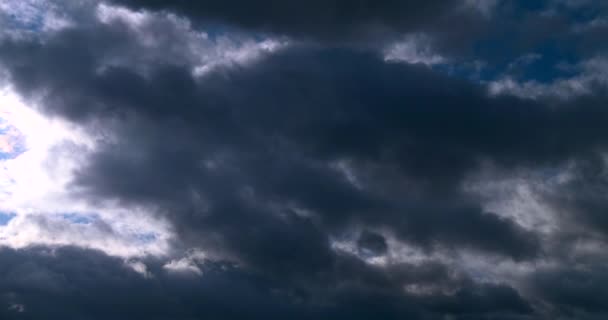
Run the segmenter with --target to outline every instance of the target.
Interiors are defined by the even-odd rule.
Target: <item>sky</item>
[[[364,0],[254,1],[232,0],[0,0],[0,319],[120,320],[271,319],[552,320],[595,320],[608,318],[608,44],[608,2],[589,0]]]

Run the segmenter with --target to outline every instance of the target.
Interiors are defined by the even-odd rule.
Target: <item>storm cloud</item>
[[[128,1],[115,1],[138,9],[166,10],[178,12],[208,23],[225,24],[256,31],[299,36],[309,38],[332,40],[343,38],[354,40],[358,37],[382,36],[387,34],[417,30],[447,16],[456,14],[463,5],[461,1],[426,1],[422,4],[415,1],[384,1],[380,2],[370,1],[315,1],[306,3],[274,1],[266,1],[251,3],[236,1],[221,2],[207,1],[192,2],[188,1]]]
[[[41,16],[42,27],[10,14],[13,31],[0,34],[0,67],[3,83],[44,119],[64,123],[78,137],[53,147],[42,167],[65,175],[61,191],[45,192],[35,207],[53,206],[52,212],[27,206],[10,208],[19,216],[0,235],[8,237],[0,252],[0,315],[9,319],[61,318],[66,319],[268,319],[272,318],[333,319],[598,319],[606,316],[602,249],[607,241],[605,153],[608,146],[607,65],[603,48],[588,43],[600,31],[603,17],[590,13],[588,2],[547,1],[536,7],[518,3],[467,1],[295,2],[127,1],[86,1],[65,9],[60,2],[48,2]],[[90,230],[91,239],[77,238],[52,243],[53,234],[68,238],[66,230]],[[505,32],[519,33],[535,22],[532,34],[522,34],[498,45]],[[35,221],[37,226],[16,239],[17,230]],[[9,1],[0,10],[24,11]],[[546,44],[557,39],[563,41],[564,51]],[[401,42],[400,50],[387,54],[387,46]],[[123,248],[131,238],[133,250]]]

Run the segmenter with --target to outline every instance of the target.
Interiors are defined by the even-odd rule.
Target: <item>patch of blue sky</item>
[[[535,53],[540,57],[525,65],[522,65],[519,71],[519,77],[524,80],[534,80],[541,83],[549,83],[554,81],[559,78],[568,78],[576,75],[580,71],[575,68],[568,67],[579,64],[581,60],[573,50],[566,48],[556,40],[552,40],[544,43],[535,49]]]
[[[24,137],[13,127],[8,124],[4,119],[0,118],[0,161],[5,160],[13,159],[23,153],[27,150]]]
[[[145,233],[140,233],[135,235],[136,239],[140,241],[141,243],[146,244],[150,243],[155,242],[158,238],[157,234],[152,232],[149,232]]]
[[[0,210],[0,226],[6,226],[12,219],[16,217],[16,214],[8,212],[1,212]]]
[[[565,1],[559,2],[555,1],[553,9],[554,12],[562,15],[568,17],[569,20],[576,23],[583,23],[588,22],[594,19],[601,17],[603,11],[598,10],[597,3],[602,1],[587,1],[586,3],[583,1]]]
[[[529,81],[534,81],[538,83],[550,83],[558,79],[569,78],[574,76],[581,71],[575,67],[588,58],[582,54],[581,47],[584,37],[577,37],[574,28],[578,25],[583,26],[591,23],[601,17],[593,1],[579,5],[566,4],[554,6],[548,6],[542,2],[524,1],[517,5],[518,10],[511,10],[509,15],[503,15],[504,20],[498,20],[487,28],[494,31],[491,35],[477,39],[473,45],[471,56],[487,62],[483,69],[478,75],[479,79],[483,81],[491,81],[501,77],[508,76],[522,82]],[[531,12],[563,22],[567,21],[571,29],[565,29],[553,34],[548,30],[535,30],[531,31],[527,28],[504,28],[510,24],[527,23]],[[467,76],[467,68],[460,68],[453,74],[457,76]],[[521,64],[522,58],[534,56],[539,57]],[[513,68],[516,62],[520,62],[517,66]]]
[[[14,149],[10,152],[5,152],[1,150],[0,151],[0,161],[2,161],[14,159],[25,152],[26,148],[20,145],[14,145],[13,147]]]
[[[9,124],[5,119],[1,118],[0,119],[0,135],[7,133],[9,130]]]
[[[90,224],[94,222],[99,219],[98,215],[97,214],[77,213],[66,213],[61,215],[62,218],[69,221],[70,223],[77,224]]]
[[[17,1],[7,0],[9,1],[0,0],[0,4],[3,10],[2,17],[5,21],[3,24],[4,27],[14,30],[36,33],[43,30],[45,25],[46,14],[51,10],[51,3],[46,0],[21,0]]]
[[[461,60],[456,63],[444,63],[431,66],[436,70],[454,77],[472,80],[484,83],[493,81],[507,76],[520,82],[533,81],[540,83],[551,83],[558,79],[569,78],[581,72],[577,67],[584,59],[577,54],[574,48],[565,47],[560,44],[558,39],[544,41],[528,48],[522,49],[517,45],[513,43],[518,37],[503,35],[496,35],[495,37],[479,40],[475,42],[472,49],[477,60]]]
[[[13,29],[24,30],[35,32],[42,30],[44,25],[44,16],[37,16],[33,19],[24,19],[14,14],[11,14],[7,17],[9,18],[8,27]]]

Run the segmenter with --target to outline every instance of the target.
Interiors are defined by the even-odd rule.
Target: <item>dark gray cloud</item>
[[[606,33],[606,6],[600,3],[543,0],[532,3],[521,1],[474,1],[460,0],[415,2],[407,0],[392,1],[315,1],[306,3],[275,1],[226,1],[219,3],[213,1],[113,0],[117,4],[124,5],[134,9],[162,10],[183,15],[219,30],[232,27],[259,32],[286,35],[299,39],[319,41],[326,43],[348,43],[373,47],[397,40],[405,34],[420,33],[430,35],[430,46],[441,54],[457,61],[482,61],[488,63],[489,72],[498,72],[518,57],[532,53],[542,54],[553,69],[560,62],[572,62],[580,57],[590,57],[603,52],[606,48],[600,40]],[[542,77],[541,72],[535,76]]]
[[[68,247],[52,249],[37,247],[17,251],[5,248],[0,251],[2,276],[0,280],[0,314],[3,319],[37,319],[51,317],[66,319],[194,319],[205,318],[228,319],[265,319],[279,317],[329,319],[343,318],[358,319],[380,316],[386,319],[396,319],[409,316],[418,319],[441,319],[443,314],[481,316],[498,310],[522,317],[532,312],[528,304],[511,288],[497,285],[476,285],[461,281],[455,294],[436,294],[409,297],[381,272],[345,259],[338,265],[332,279],[321,288],[307,288],[303,286],[287,286],[283,283],[260,277],[226,263],[210,261],[200,262],[204,273],[201,277],[185,274],[170,274],[155,260],[146,261],[151,277],[147,278],[132,269],[121,259],[109,257],[100,252]],[[434,282],[439,276],[451,282],[443,267],[423,267],[401,266],[402,275],[410,275],[410,281],[422,283],[424,279],[412,279],[426,273]],[[350,278],[362,275],[360,279]]]
[[[608,315],[608,310],[605,305],[608,301],[606,289],[606,284],[607,280],[606,275],[605,262],[595,261],[596,262],[586,263],[584,267],[575,265],[569,266],[560,266],[542,269],[532,276],[530,280],[536,291],[547,299],[551,304],[553,314],[559,315],[563,315],[569,319],[599,319]]]
[[[360,250],[362,250],[365,254],[376,255],[382,255],[386,253],[388,248],[385,238],[381,235],[377,233],[372,232],[365,230],[367,231],[362,232],[357,241],[357,244]]]
[[[241,238],[250,234],[233,226],[233,219],[248,221],[242,227],[269,226],[263,238],[287,226],[276,217],[297,208],[310,210],[319,217],[323,228],[338,229],[357,223],[391,227],[403,239],[427,246],[459,244],[520,259],[536,255],[539,249],[536,238],[510,221],[482,211],[480,206],[460,192],[458,182],[485,157],[509,165],[520,160],[532,164],[545,162],[576,154],[586,146],[575,144],[546,145],[541,134],[552,135],[579,116],[600,121],[602,113],[592,107],[553,114],[547,107],[507,97],[494,99],[487,96],[481,88],[443,76],[424,67],[388,64],[372,53],[299,47],[284,51],[246,68],[223,68],[198,80],[183,65],[161,66],[144,77],[126,67],[111,67],[97,73],[99,57],[89,50],[70,50],[103,44],[107,36],[119,51],[122,34],[104,28],[98,29],[93,43],[82,33],[67,31],[38,49],[27,44],[7,43],[3,60],[12,71],[12,82],[31,95],[44,92],[46,111],[76,121],[92,118],[135,117],[119,130],[122,140],[99,150],[78,176],[76,183],[93,197],[114,198],[134,204],[163,204],[180,226],[213,226],[211,232],[227,227],[221,237],[234,233],[234,244],[255,243],[254,239]],[[373,190],[360,190],[330,165],[342,159],[396,168],[396,173],[417,186],[411,190],[392,190],[370,171]],[[60,72],[52,71],[61,59],[69,60],[71,67]],[[202,199],[205,208],[196,208],[193,193]],[[442,197],[442,204],[432,202],[431,197]],[[538,141],[523,139],[536,133]],[[68,93],[63,85],[75,89]]]
[[[251,2],[245,1],[226,1],[222,2],[206,1],[155,1],[121,0],[114,3],[124,4],[136,9],[167,10],[180,13],[208,23],[216,23],[264,32],[292,35],[307,38],[331,40],[343,39],[356,40],[361,38],[384,37],[388,34],[415,31],[449,16],[461,14],[463,2],[454,0],[442,1],[433,0],[422,3],[414,1],[345,1],[341,0],[300,2],[275,0]]]
[[[0,63],[13,87],[47,116],[68,120],[101,139],[76,172],[69,191],[88,202],[114,201],[125,207],[147,208],[153,214],[168,220],[176,232],[175,252],[196,246],[213,258],[198,263],[202,276],[167,272],[162,259],[145,261],[154,277],[143,277],[119,259],[77,248],[0,250],[0,304],[0,315],[7,318],[118,319],[268,318],[363,319],[543,319],[556,316],[597,318],[604,314],[602,283],[601,268],[543,268],[547,265],[573,262],[579,253],[559,252],[590,231],[602,238],[606,236],[604,163],[600,159],[608,144],[606,96],[598,89],[571,99],[524,99],[507,95],[490,95],[485,84],[474,83],[422,65],[387,62],[373,46],[328,46],[326,42],[293,44],[245,63],[217,64],[201,75],[193,71],[204,48],[193,50],[188,28],[178,28],[176,22],[155,12],[157,21],[135,30],[126,20],[102,23],[93,19],[41,37],[0,39]],[[136,8],[173,10],[182,15],[239,27],[238,36],[260,31],[314,39],[355,39],[369,43],[368,35],[430,30],[440,47],[460,50],[441,36],[452,34],[441,25],[462,11],[456,1],[396,2],[315,2],[302,6],[280,3],[249,4],[175,1],[120,1]],[[466,180],[488,166],[507,174],[529,170],[551,179],[551,168],[578,167],[576,178],[553,189],[537,191],[540,199],[555,213],[559,230],[549,236],[506,215],[491,211],[479,197],[465,189]],[[522,280],[511,278],[479,281],[493,276],[475,269],[481,263],[514,264],[511,274],[541,265]],[[516,37],[522,46],[546,40],[548,31],[562,30],[560,20],[538,21],[531,35]],[[424,261],[410,264],[394,260],[399,248],[407,245],[425,254]],[[335,239],[351,234],[354,250],[349,253],[335,249]],[[500,4],[498,12],[511,12],[516,16],[536,9]],[[517,19],[509,17],[509,23],[493,20],[492,31],[509,29]],[[509,59],[525,50],[510,42]],[[461,253],[470,254],[470,261],[460,262]],[[464,26],[455,30],[473,38]],[[572,281],[559,283],[564,275]],[[386,262],[373,264],[369,258]]]

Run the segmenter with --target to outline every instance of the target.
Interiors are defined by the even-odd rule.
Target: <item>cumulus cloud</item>
[[[0,2],[5,30],[0,36],[0,73],[5,90],[0,100],[0,148],[2,175],[0,182],[0,272],[0,315],[4,318],[119,319],[268,318],[337,319],[596,319],[606,316],[602,250],[608,242],[606,187],[606,150],[608,146],[605,57],[600,46],[590,45],[602,17],[582,14],[593,4],[553,1],[532,5],[517,1],[400,1],[368,2],[324,1],[301,4],[266,1],[256,2],[94,0],[65,5],[58,1]],[[67,21],[53,28],[33,24],[57,16]],[[562,40],[563,52],[550,44]]]
[[[163,222],[147,218],[145,214],[135,208],[128,211],[128,216],[124,217],[125,211],[114,205],[88,204],[74,197],[68,189],[73,176],[72,171],[80,165],[83,155],[96,148],[94,140],[82,131],[62,121],[47,119],[23,103],[10,88],[6,88],[0,99],[0,115],[4,124],[3,137],[7,143],[6,156],[1,158],[2,178],[0,182],[0,211],[7,214],[7,223],[0,227],[0,244],[16,248],[21,248],[33,245],[48,245],[52,246],[77,244],[89,248],[93,248],[121,256],[162,255],[167,253],[170,234],[167,226]],[[147,241],[142,241],[142,237],[148,237]],[[134,242],[142,244],[133,246]]]

